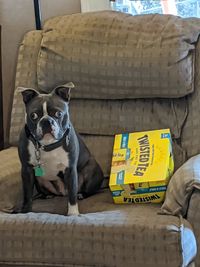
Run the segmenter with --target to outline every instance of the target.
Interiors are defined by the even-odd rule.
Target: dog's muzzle
[[[55,127],[53,119],[49,118],[44,118],[40,121],[39,125],[40,123],[40,126],[42,129],[43,134],[50,133],[54,130],[52,129],[55,128]]]
[[[37,129],[37,135],[42,137],[46,134],[51,134],[56,140],[57,138],[57,136],[59,132],[59,128],[57,124],[53,118],[49,116],[48,117],[44,117],[39,121]]]

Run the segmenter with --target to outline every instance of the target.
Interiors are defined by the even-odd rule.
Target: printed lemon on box
[[[174,164],[172,150],[172,144],[170,130],[168,129],[159,130],[120,134],[115,136],[112,161],[111,171],[109,184],[113,197],[115,203],[147,203],[149,202],[158,203],[163,201],[168,183],[174,169]]]

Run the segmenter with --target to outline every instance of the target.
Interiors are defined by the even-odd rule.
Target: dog
[[[104,178],[103,173],[99,165],[91,154],[80,136],[75,130],[70,120],[69,111],[70,91],[75,85],[71,82],[64,85],[59,86],[54,89],[48,94],[40,94],[36,89],[19,87],[17,90],[21,92],[25,106],[25,125],[21,132],[19,139],[18,152],[21,163],[21,173],[23,189],[23,203],[20,212],[25,213],[32,211],[33,188],[35,186],[38,192],[46,197],[48,194],[68,196],[68,215],[78,215],[79,211],[77,201],[78,198],[85,198],[96,193],[100,188]]]

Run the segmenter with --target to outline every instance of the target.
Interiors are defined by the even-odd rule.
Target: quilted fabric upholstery
[[[199,143],[200,137],[200,122],[199,118],[200,110],[200,61],[200,42],[198,42],[196,48],[195,79],[195,86],[196,90],[195,91],[192,95],[188,96],[188,115],[187,119],[183,128],[182,139],[182,147],[186,150],[188,157],[190,157],[196,155],[200,153],[200,147]]]
[[[177,99],[148,99],[112,100],[90,99],[78,99],[74,98],[77,88],[72,91],[72,99],[70,106],[71,119],[78,132],[82,134],[88,146],[101,165],[106,176],[110,174],[110,164],[112,152],[114,134],[124,132],[128,132],[157,129],[170,127],[174,141],[174,150],[176,166],[177,169],[185,160],[185,153],[176,142],[179,140],[183,125],[187,116],[187,106],[185,98]],[[16,79],[16,88],[19,86],[32,87],[38,89],[37,78],[37,72],[38,58],[42,35],[40,31],[32,31],[27,34],[24,39],[19,51]],[[20,131],[24,123],[24,106],[21,95],[15,91],[13,104],[11,124],[10,135],[10,145],[16,145],[18,141]]]
[[[193,91],[193,57],[194,43],[198,39],[200,23],[198,19],[186,20],[173,16],[163,16],[158,14],[154,15],[134,16],[118,12],[110,11],[105,11],[101,12],[97,12],[58,17],[50,20],[44,25],[44,29],[41,48],[38,60],[38,83],[41,89],[45,91],[49,91],[58,84],[64,83],[67,81],[73,81],[77,87],[73,97],[82,98],[119,99],[153,97],[181,97]]]
[[[165,214],[176,215],[180,215],[180,214],[185,217],[187,212],[189,200],[192,194],[195,189],[199,189],[200,191],[200,155],[197,155],[191,158],[180,167],[170,179],[165,198],[164,203],[161,208],[161,212]]]
[[[139,131],[149,129],[170,128],[174,138],[179,138],[181,133],[181,128],[187,115],[187,105],[184,97],[178,100],[162,99],[157,100],[155,99],[119,100],[97,100],[89,99],[85,100],[71,99],[70,106],[71,118],[78,132],[85,134],[111,135],[112,136],[117,133]],[[76,87],[71,95],[75,94]]]
[[[38,89],[37,82],[37,61],[40,45],[42,35],[40,31],[31,31],[33,32],[28,32],[25,36],[23,41],[20,47],[18,55],[18,62],[16,72],[15,88],[17,89],[18,86]],[[10,131],[10,143],[16,145],[19,137],[19,133],[21,129],[24,124],[24,106],[21,95],[15,89],[14,95],[12,111]]]
[[[75,82],[76,87],[73,91],[70,109],[73,123],[84,138],[89,148],[103,168],[105,175],[109,175],[114,132],[135,131],[170,127],[173,134],[175,161],[178,167],[185,161],[185,150],[189,156],[199,151],[197,139],[199,132],[198,119],[199,101],[190,95],[195,88],[194,96],[198,98],[198,75],[194,85],[193,65],[198,68],[198,62],[194,62],[194,51],[199,29],[199,20],[184,20],[171,16],[148,15],[141,18],[137,17],[138,23],[129,15],[112,12],[101,12],[58,17],[48,20],[44,26],[44,31],[35,31],[27,33],[19,50],[16,79],[16,86],[33,87],[41,91],[49,92],[56,85],[70,81]],[[18,215],[0,214],[0,260],[2,265],[9,264],[60,266],[123,266],[125,261],[127,266],[152,267],[156,265],[160,267],[187,266],[196,254],[196,245],[191,226],[187,221],[176,217],[156,215],[159,207],[155,205],[114,206],[109,192],[104,192],[79,203],[82,214],[79,218],[62,216],[67,213],[65,197],[48,200],[38,200],[34,202],[34,210],[37,214]],[[17,144],[20,129],[24,123],[24,110],[21,95],[15,92],[13,105],[10,138],[10,144]],[[11,172],[12,176],[19,180],[19,166],[15,165]],[[16,165],[17,153],[13,151],[9,151],[15,159]],[[7,210],[11,210],[15,196],[14,195]],[[4,165],[2,173],[6,173],[6,164]],[[124,31],[119,28],[119,24],[123,25]],[[190,132],[192,127],[194,127],[191,139]],[[6,190],[2,189],[1,194],[5,195]],[[6,174],[5,179],[11,177]],[[163,99],[168,96],[172,99]]]
[[[200,194],[199,190],[195,190],[191,197],[189,206],[188,210],[187,219],[191,224],[194,230],[195,235],[196,237],[198,249],[200,246],[200,230],[199,226],[200,218]],[[198,253],[196,259],[195,263],[195,267],[200,267],[200,253]]]
[[[17,149],[13,147],[10,148],[5,150],[0,151],[0,157],[1,161],[0,168],[0,211],[11,212],[12,212],[16,204],[19,203],[22,196],[21,177],[20,164],[18,156]]]
[[[79,202],[80,206],[81,215],[77,217],[49,214],[54,207],[54,212],[62,214],[66,212],[66,201],[64,197],[47,200],[39,200],[34,203],[34,211],[39,213],[20,214],[16,215],[1,214],[0,219],[0,262],[11,262],[29,264],[51,263],[54,266],[67,266],[74,263],[81,266],[101,266],[116,267],[127,266],[152,267],[156,265],[160,267],[169,267],[186,266],[196,254],[196,245],[193,233],[188,222],[173,216],[163,216],[157,215],[158,205],[117,205],[113,204],[110,192],[107,191]],[[184,252],[182,256],[182,248]]]

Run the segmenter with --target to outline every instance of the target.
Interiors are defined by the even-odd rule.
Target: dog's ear
[[[22,95],[24,103],[26,104],[35,97],[39,95],[39,93],[34,89],[30,88],[18,87],[17,90],[18,93],[19,91]]]
[[[75,87],[73,83],[71,82],[68,83],[63,85],[58,86],[53,90],[53,94],[55,94],[62,98],[64,101],[69,102],[70,100],[70,94],[71,88],[74,88]]]

